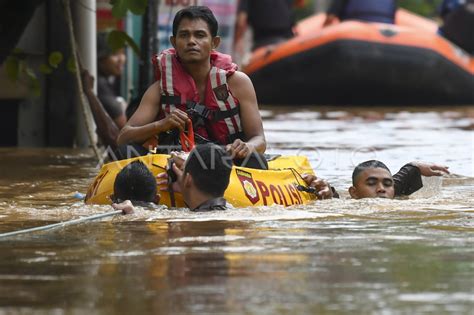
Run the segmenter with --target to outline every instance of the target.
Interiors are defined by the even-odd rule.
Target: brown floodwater
[[[397,108],[265,108],[262,113],[270,153],[308,155],[317,174],[327,179],[341,192],[343,198],[316,202],[309,205],[286,208],[272,207],[238,209],[212,213],[192,213],[183,209],[138,209],[134,215],[113,217],[63,228],[0,240],[0,314],[350,314],[472,314],[474,301],[474,111],[467,107],[401,109]],[[32,149],[2,148],[0,152],[0,233],[44,225],[110,211],[110,206],[87,206],[73,196],[76,192],[84,193],[99,167],[90,151],[67,149]],[[443,178],[427,178],[423,189],[406,200],[348,200],[347,190],[354,165],[372,157],[384,161],[393,172],[411,160],[424,160],[449,165],[452,174]]]

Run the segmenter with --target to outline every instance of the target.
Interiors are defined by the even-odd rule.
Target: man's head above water
[[[222,199],[226,189],[229,185],[233,162],[231,156],[220,146],[210,143],[207,144],[197,145],[188,155],[177,152],[172,152],[172,169],[175,174],[177,179],[173,186],[174,192],[180,192],[187,207],[194,210],[206,203],[216,199]],[[158,183],[160,187],[168,182],[168,173],[162,173],[157,177],[161,179]],[[205,208],[200,208],[203,209],[210,210]]]
[[[138,160],[125,166],[117,175],[114,184],[114,197],[113,195],[114,202],[122,202],[126,200],[130,200],[134,203],[141,202],[157,202],[157,185],[155,177],[145,164]]]
[[[357,165],[355,168],[352,175],[352,185],[349,189],[349,193],[353,199],[370,198],[386,198],[393,199],[395,194],[394,183],[391,172],[385,164],[376,160],[370,160]]]
[[[350,196],[355,199],[368,198],[385,198],[392,199],[396,196],[407,196],[420,189],[423,185],[421,176],[431,177],[432,176],[442,176],[449,173],[448,166],[425,162],[415,161],[409,163],[404,166],[393,177],[387,166],[382,162],[375,160],[370,160],[357,165],[354,170],[352,176],[352,185],[349,189]],[[329,199],[333,197],[338,197],[337,193],[326,181],[311,174],[303,174],[303,178],[308,186],[314,188],[320,199]]]
[[[183,189],[183,195],[185,199],[190,199],[190,195],[201,194],[211,198],[222,197],[229,184],[232,167],[232,162],[231,158],[223,148],[214,144],[197,145],[190,153],[186,161],[180,183]]]

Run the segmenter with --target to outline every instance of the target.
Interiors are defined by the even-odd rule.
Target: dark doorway
[[[6,100],[0,100],[0,115],[1,119],[0,128],[0,147],[14,146],[18,146],[18,116],[19,100],[8,99]]]

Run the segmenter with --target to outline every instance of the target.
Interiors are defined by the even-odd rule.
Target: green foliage
[[[110,0],[112,7],[112,16],[119,18],[123,18],[127,13],[129,11],[136,15],[143,15],[145,12],[148,4],[148,0]],[[122,31],[114,30],[109,33],[107,40],[108,44],[113,51],[115,51],[126,46],[126,45],[130,46],[136,55],[140,58],[140,50],[138,46],[135,42],[129,35]]]
[[[5,61],[5,68],[7,76],[9,80],[16,83],[22,81],[26,82],[33,96],[37,97],[41,95],[41,85],[35,72],[28,62],[28,54],[24,53],[21,49],[15,48],[12,53]],[[60,66],[64,59],[63,54],[59,51],[52,51],[48,57],[48,63],[41,64],[38,69],[39,72],[46,75],[52,74],[54,70]],[[68,69],[70,69],[68,64]]]
[[[66,66],[68,71],[75,74],[77,69],[76,70],[76,65],[73,57],[72,55],[68,58],[67,63],[67,65]]]
[[[13,82],[17,82],[25,80],[34,96],[39,96],[41,91],[39,81],[35,72],[29,65],[27,59],[27,54],[20,49],[16,48],[12,52],[5,60],[5,70],[8,78]],[[113,7],[112,12],[113,16],[119,18],[123,18],[129,11],[136,15],[144,15],[149,0],[109,0]],[[124,32],[115,30],[109,33],[107,41],[113,51],[117,50],[129,45],[136,55],[140,57],[140,50],[138,46],[130,36]],[[50,52],[47,63],[41,64],[37,70],[41,73],[47,75],[51,74],[64,62],[64,54],[58,51]],[[69,57],[65,65],[68,71],[74,73],[77,71],[75,63],[72,57]]]
[[[113,7],[112,10],[113,17],[122,18],[126,15],[127,11],[131,11],[133,14],[138,15],[142,15],[145,13],[146,7],[148,3],[148,0],[109,0]]]
[[[110,3],[113,7],[112,8],[112,15],[115,17],[119,18],[123,18],[126,14],[127,10],[127,6],[126,5],[125,0],[111,0]]]
[[[41,64],[39,68],[39,71],[44,74],[51,74],[53,71],[53,69],[57,69],[60,64],[62,63],[63,59],[63,55],[62,53],[58,51],[53,51],[55,52],[51,52],[48,58],[48,64]]]
[[[50,67],[57,68],[59,64],[63,61],[63,55],[62,53],[58,51],[55,51],[50,54],[48,59]]]
[[[53,70],[49,65],[45,64],[41,64],[39,67],[39,71],[42,73],[48,75],[46,74],[50,74],[54,71]]]
[[[12,55],[19,55],[24,56],[24,53],[22,49],[20,48],[14,48],[12,52]]]
[[[437,9],[443,0],[399,0],[399,6],[403,8],[423,16],[428,17],[434,17],[438,15]]]
[[[136,15],[142,15],[145,13],[148,2],[148,0],[129,0],[129,8],[132,13]]]
[[[40,88],[40,84],[35,73],[32,68],[28,65],[27,60],[27,56],[21,49],[15,48],[12,53],[5,61],[5,68],[7,76],[12,82],[26,81],[28,85],[34,96],[39,96],[41,91]]]
[[[20,63],[19,58],[13,55],[9,55],[5,61],[5,70],[8,78],[12,81],[17,81],[19,76],[20,70]]]
[[[139,58],[140,54],[140,50],[138,46],[130,36],[124,32],[115,30],[109,33],[107,38],[107,42],[112,51],[116,51],[126,46],[130,46],[135,53]]]

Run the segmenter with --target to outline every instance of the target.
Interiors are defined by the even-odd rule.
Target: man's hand
[[[232,144],[228,144],[226,147],[226,151],[232,156],[232,158],[242,159],[246,157],[252,152],[253,148],[252,146],[245,142],[239,139],[236,139]]]
[[[179,169],[184,170],[184,168],[185,162],[189,154],[183,151],[175,152],[174,150],[172,153],[171,151],[171,156],[174,162],[178,167]]]
[[[167,131],[172,129],[177,128],[181,131],[185,131],[186,124],[189,119],[187,113],[178,109],[176,109],[166,116],[162,121],[163,130]]]
[[[130,200],[126,200],[126,201],[119,203],[113,203],[112,206],[115,210],[122,210],[122,212],[124,215],[128,214],[132,214],[134,211],[134,207]]]
[[[417,167],[420,171],[421,175],[429,177],[432,176],[441,176],[445,174],[449,174],[448,166],[440,165],[432,163],[430,163],[415,161],[416,162],[411,162],[412,165]]]
[[[85,93],[90,92],[92,92],[94,87],[94,78],[87,70],[83,70],[85,71],[82,71],[81,76],[83,87],[83,89]]]
[[[306,184],[311,187],[315,188],[316,192],[316,195],[321,199],[329,199],[333,198],[333,192],[328,182],[311,174],[303,174],[302,177]]]
[[[184,166],[187,156],[186,152],[171,152],[171,158],[174,162],[172,165],[173,171],[177,176],[177,181],[172,184],[172,188],[174,192],[182,192],[181,187],[179,183],[180,178],[182,178],[184,170]],[[160,191],[168,191],[169,187],[168,186],[168,175],[166,171],[157,175],[157,184]]]

